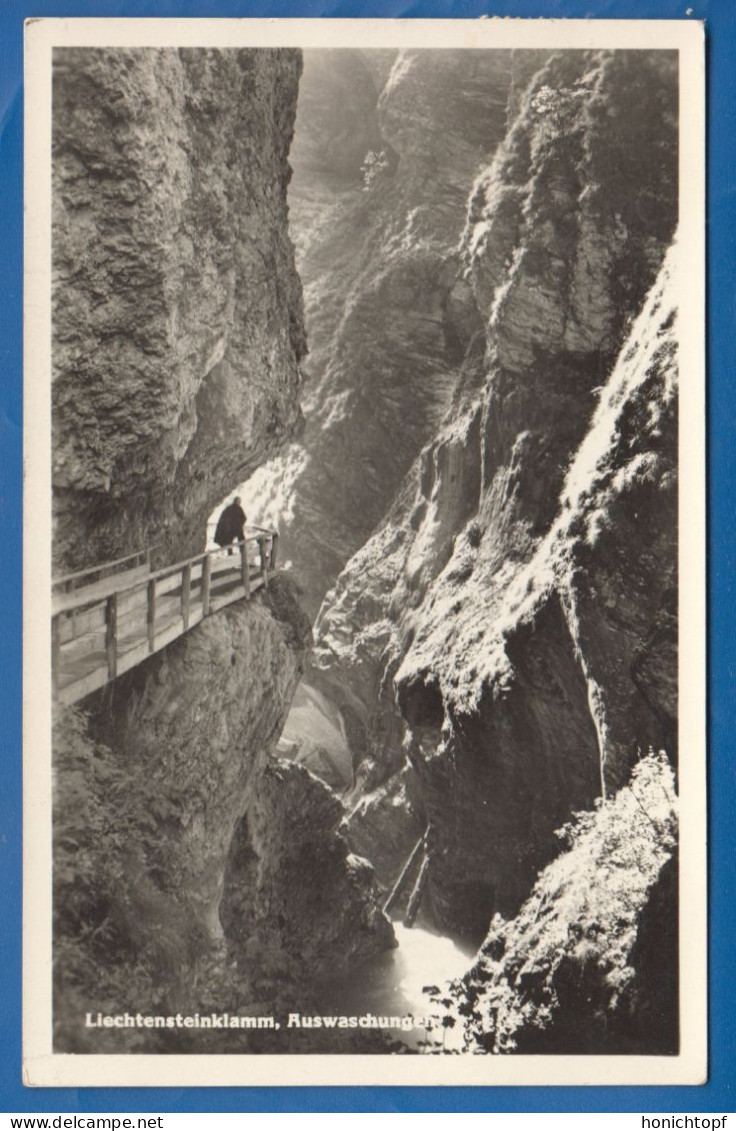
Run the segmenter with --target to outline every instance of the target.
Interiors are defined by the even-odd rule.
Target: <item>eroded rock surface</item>
[[[252,803],[258,782],[278,741],[311,641],[309,625],[284,578],[274,576],[268,594],[230,607],[211,617],[119,680],[92,700],[92,726],[96,737],[122,756],[152,783],[163,783],[177,821],[166,835],[176,866],[182,898],[195,909],[214,938],[220,934],[219,911],[225,865],[236,824]]]
[[[262,461],[275,455],[300,426],[298,364],[305,351],[300,285],[287,229],[286,191],[301,55],[296,51],[64,50],[54,60],[54,551],[61,570],[97,563],[155,543],[158,563],[180,560],[203,548],[206,520],[214,505]],[[294,767],[270,765],[312,640],[308,622],[287,582],[276,574],[267,591],[221,610],[59,719],[55,741],[55,944],[57,1048],[77,1052],[100,1051],[99,1037],[84,1030],[85,1011],[165,1013],[234,1009],[255,1017],[304,1000],[303,978],[329,974],[393,944],[393,931],[376,903],[371,867],[351,854],[338,828],[343,811],[327,787]],[[207,1051],[289,1050],[300,1037],[183,1033],[105,1033],[108,1051]],[[239,845],[251,865],[233,876]],[[255,832],[243,848],[243,829]]]
[[[673,265],[664,260],[676,226],[676,77],[674,56],[623,53],[570,53],[547,61],[520,96],[508,135],[471,196],[464,240],[466,273],[485,332],[485,354],[466,354],[444,423],[416,460],[383,523],[343,570],[318,619],[316,665],[321,689],[342,707],[352,704],[356,751],[393,774],[408,753],[435,843],[430,873],[433,904],[446,925],[482,932],[495,909],[508,914],[518,907],[535,873],[555,852],[554,829],[568,814],[625,783],[640,749],[665,747],[675,757],[677,362]]]
[[[54,58],[53,211],[53,412],[54,550],[57,567],[69,571],[155,544],[159,563],[182,559],[204,546],[206,517],[227,492],[282,446],[300,425],[298,362],[305,352],[301,292],[286,224],[287,157],[293,129],[301,56],[296,50],[63,49]]]
[[[327,786],[297,764],[275,761],[262,774],[253,806],[246,815],[232,846],[231,864],[227,874],[223,917],[242,942],[239,948],[235,941],[232,950],[247,972],[252,970],[254,952],[259,954],[267,969],[288,958],[293,980],[300,980],[305,987],[314,987],[315,981],[346,973],[377,952],[395,945],[392,927],[377,905],[372,865],[351,853],[339,829],[344,814],[340,802]],[[257,860],[258,884],[247,888],[254,854]]]
[[[394,945],[392,928],[377,904],[371,865],[351,855],[338,827],[344,811],[330,789],[296,766],[271,760],[311,643],[310,626],[285,579],[275,575],[268,594],[228,607],[85,703],[86,718],[77,713],[59,718],[56,741],[59,792],[56,805],[57,985],[61,1045],[85,1052],[82,1009],[119,1012],[126,979],[135,983],[139,1010],[164,1012],[235,1009],[247,1014],[271,1014],[291,1002],[310,1002],[315,978],[330,976]],[[181,1047],[182,1034],[167,1034],[171,1048]],[[123,1047],[136,1047],[136,1035],[124,1034]],[[122,1047],[107,1036],[109,1050]],[[284,1039],[273,1048],[291,1047]]]
[[[295,174],[289,191],[290,219],[304,291],[310,349],[303,398],[306,423],[304,435],[283,460],[261,472],[248,488],[252,512],[280,525],[285,557],[293,561],[309,613],[315,615],[330,584],[384,515],[418,452],[435,432],[449,404],[457,368],[474,336],[483,329],[468,282],[458,276],[458,246],[471,184],[505,134],[508,92],[540,59],[539,53],[420,51],[395,52],[306,52],[293,159]]]
[[[464,1035],[468,1052],[545,1054],[627,1054],[672,1055],[678,1052],[677,924],[676,805],[673,776],[664,756],[649,756],[638,764],[631,782],[612,799],[567,828],[568,849],[543,871],[517,916],[507,923],[497,916],[471,970],[449,990],[454,1004],[453,1022]]]

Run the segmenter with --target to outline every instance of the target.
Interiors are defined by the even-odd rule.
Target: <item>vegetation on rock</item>
[[[469,974],[452,984],[448,996],[439,995],[454,1023],[463,1028],[467,1051],[501,1053],[676,1052],[676,989],[671,952],[674,944],[676,968],[677,904],[676,881],[664,868],[676,852],[677,804],[672,770],[664,753],[650,753],[635,765],[630,784],[589,812],[575,814],[558,834],[566,849],[541,874],[516,917],[507,922],[497,914]],[[667,884],[668,918],[663,934],[662,923],[648,924],[647,913],[657,883]],[[640,978],[647,948],[651,981]],[[658,1010],[647,1008],[659,993]],[[651,954],[659,955],[659,964],[651,962]]]

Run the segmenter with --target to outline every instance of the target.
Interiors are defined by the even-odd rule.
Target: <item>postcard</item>
[[[704,28],[690,21],[167,20],[41,19],[26,24],[24,1079],[28,1085],[335,1084],[696,1084],[706,1079]]]

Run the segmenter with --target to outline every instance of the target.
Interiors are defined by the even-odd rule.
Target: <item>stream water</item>
[[[422,989],[429,986],[442,987],[449,981],[463,974],[471,965],[477,950],[477,941],[438,933],[421,924],[421,913],[419,922],[410,930],[397,920],[393,924],[398,946],[353,969],[344,978],[322,984],[319,988],[320,1008],[325,1015],[424,1018],[437,1014],[438,1007]],[[279,756],[300,763],[340,793],[353,781],[352,757],[342,717],[336,706],[319,691],[302,680],[298,687],[277,751]],[[462,1042],[462,1033],[435,1026],[429,1033],[425,1027],[388,1030],[390,1035],[416,1052],[438,1044],[449,1050]]]
[[[438,1010],[423,990],[425,986],[443,987],[446,982],[464,973],[471,965],[477,949],[472,942],[435,933],[419,926],[409,929],[396,921],[394,925],[398,946],[353,970],[347,978],[321,987],[321,998],[324,1002],[323,1012],[341,1015],[373,1015],[377,1017],[393,1017],[411,1015],[417,1018],[435,1014]],[[389,1034],[415,1051],[420,1051],[427,1046],[427,1042],[443,1044],[448,1051],[461,1041],[461,1034],[436,1028],[431,1031],[419,1027],[404,1031],[393,1028]]]

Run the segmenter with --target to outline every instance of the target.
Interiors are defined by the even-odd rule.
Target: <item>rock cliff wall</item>
[[[214,615],[88,701],[94,739],[121,755],[157,793],[166,793],[171,807],[164,837],[176,868],[176,883],[182,898],[214,938],[222,934],[219,911],[225,867],[236,824],[253,803],[258,784],[281,731],[311,640],[309,625],[283,580],[276,576],[267,594]],[[171,891],[171,878],[162,882]]]
[[[572,810],[585,808],[626,781],[639,749],[663,746],[676,757],[676,316],[667,251],[676,227],[676,59],[666,53],[569,53],[546,60],[517,101],[507,136],[470,197],[464,240],[465,273],[484,329],[484,354],[468,353],[458,368],[447,418],[413,464],[385,521],[343,570],[318,619],[312,678],[350,720],[356,760],[367,759],[366,786],[394,798],[384,782],[409,760],[415,826],[432,825],[431,893],[436,914],[446,925],[480,933],[494,909],[509,914],[519,906],[537,871],[555,853],[554,831]],[[365,800],[359,811],[361,845],[366,845],[368,810],[380,838],[386,805]]]
[[[63,49],[55,53],[53,103],[53,415],[54,551],[57,567],[68,571],[156,544],[161,563],[195,554],[204,544],[206,517],[228,491],[290,438],[300,423],[298,362],[305,350],[300,287],[286,225],[287,157],[293,129],[301,56],[294,50],[232,51],[156,49]]]
[[[58,1038],[70,1048],[85,1052],[81,1020],[88,1009],[119,1012],[127,977],[135,980],[139,1010],[153,1012],[222,1010],[224,1002],[246,1014],[269,1013],[308,1001],[315,982],[393,945],[393,931],[376,903],[372,868],[351,854],[338,829],[343,810],[326,786],[298,767],[271,761],[311,642],[310,627],[287,582],[276,576],[267,594],[224,610],[84,703],[84,716],[62,714],[57,725],[56,866]],[[181,1047],[181,1035],[168,1035],[168,1047]],[[106,1033],[110,1050],[121,1046]]]
[[[447,1003],[454,1002],[452,1018],[471,1052],[554,1054],[627,1054],[672,1055],[678,1052],[677,922],[676,801],[672,771],[663,755],[648,756],[636,766],[630,785],[621,789],[612,801],[565,827],[566,850],[544,870],[518,915],[510,923],[497,916],[470,972],[452,987]]]
[[[539,62],[539,53],[427,51],[386,52],[330,51],[306,53],[293,154],[294,177],[289,189],[290,219],[304,291],[310,352],[303,395],[306,431],[284,461],[263,470],[247,488],[251,512],[280,525],[285,556],[293,561],[308,613],[315,616],[325,593],[347,561],[383,517],[417,454],[435,433],[449,404],[457,369],[474,337],[483,331],[468,281],[459,277],[458,247],[470,185],[506,133],[508,92]]]
[[[287,228],[286,185],[301,59],[299,51],[80,50],[61,51],[54,61],[54,289],[53,383],[55,559],[59,569],[95,564],[154,543],[159,563],[181,559],[203,548],[206,518],[214,505],[262,461],[275,455],[300,424],[298,364],[305,350],[300,287]],[[64,1052],[125,1051],[289,1050],[300,1038],[237,1034],[193,1040],[191,1033],[86,1032],[83,1017],[89,1010],[115,1014],[132,1005],[145,1014],[232,1010],[257,1016],[309,1004],[313,981],[393,945],[393,930],[377,904],[371,867],[352,854],[338,829],[343,811],[326,786],[295,766],[271,764],[313,638],[289,585],[276,574],[267,592],[229,606],[70,711],[58,711],[55,736],[55,975],[56,1047]]]

